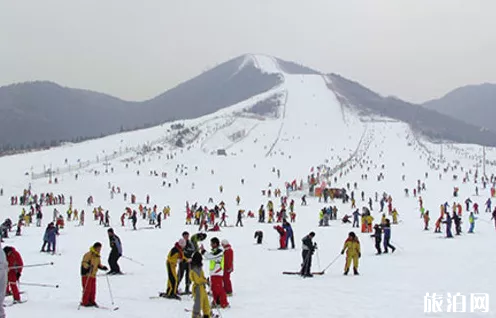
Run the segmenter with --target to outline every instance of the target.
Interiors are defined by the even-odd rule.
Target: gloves
[[[107,266],[103,266],[102,269],[102,270],[107,271],[108,271],[108,267]]]
[[[18,272],[16,274],[16,279],[19,280],[21,276],[21,274],[22,273]]]
[[[360,259],[361,257],[361,253],[359,251],[358,256]]]
[[[344,250],[342,250],[341,253],[342,256],[344,254]]]

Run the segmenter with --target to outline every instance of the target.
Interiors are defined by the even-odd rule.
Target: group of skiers
[[[232,247],[226,239],[220,241],[217,237],[213,237],[210,241],[211,252],[207,252],[201,243],[207,238],[207,234],[199,232],[190,237],[189,233],[185,231],[182,236],[174,245],[167,256],[166,266],[168,277],[167,286],[167,290],[158,296],[171,299],[181,299],[180,295],[193,294],[194,302],[193,313],[193,317],[202,317],[199,312],[203,312],[203,317],[210,317],[211,313],[211,306],[216,307],[227,308],[229,305],[227,298],[233,294],[231,279],[231,275],[234,269],[233,264],[234,257]],[[202,264],[203,260],[209,261],[209,268],[210,278],[206,279],[202,269]],[[211,289],[213,300],[210,306],[208,300],[208,296],[206,290],[208,284]],[[183,292],[179,292],[178,287],[184,277],[185,279],[185,288]],[[189,288],[193,282],[193,289]]]

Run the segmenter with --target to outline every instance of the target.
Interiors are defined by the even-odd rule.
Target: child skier
[[[192,318],[201,318],[201,317],[207,318],[211,318],[211,310],[206,289],[206,287],[209,283],[205,277],[202,267],[202,256],[199,252],[195,252],[192,258],[191,264],[190,279],[193,284],[192,292],[194,300],[194,303],[192,313]],[[203,311],[203,317],[201,314]]]

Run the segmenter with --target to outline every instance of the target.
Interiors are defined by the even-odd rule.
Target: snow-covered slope
[[[43,207],[43,227],[23,227],[22,236],[5,239],[4,245],[16,246],[27,265],[54,261],[54,266],[24,269],[20,286],[29,302],[7,308],[8,317],[165,317],[189,317],[183,309],[192,307],[192,301],[186,296],[181,302],[150,298],[166,288],[165,257],[185,229],[194,234],[199,227],[185,225],[185,202],[210,206],[208,199],[226,202],[229,224],[234,225],[238,208],[255,212],[269,200],[260,190],[284,188],[285,182],[296,180],[305,184],[304,190],[290,193],[290,198],[296,201],[297,222],[293,225],[297,250],[277,251],[278,236],[272,224],[262,224],[253,219],[243,219],[244,227],[226,227],[219,233],[209,233],[209,237],[216,236],[230,240],[235,254],[233,279],[234,295],[230,300],[231,308],[222,311],[222,317],[420,317],[424,315],[424,297],[426,293],[493,293],[490,264],[496,261],[490,242],[494,239],[494,228],[483,207],[490,194],[489,188],[483,189],[480,180],[474,185],[475,170],[481,175],[480,149],[471,145],[444,145],[441,161],[440,147],[414,134],[406,124],[385,118],[362,118],[350,107],[344,107],[322,75],[283,74],[276,60],[266,56],[252,55],[251,62],[265,72],[280,74],[284,79],[278,87],[208,116],[39,152],[0,158],[0,186],[4,192],[0,205],[3,216],[16,220],[23,207],[10,205],[10,196],[19,194],[30,185],[34,193],[51,192],[73,198],[73,209],[86,210],[86,225],[78,227],[76,222],[68,222],[58,238],[57,249],[60,255],[39,254],[45,226],[52,217],[53,207]],[[320,168],[333,173],[327,182],[339,188],[358,183],[354,192],[359,208],[368,204],[360,199],[360,193],[373,200],[373,216],[378,223],[381,216],[375,194],[390,193],[400,216],[400,223],[392,228],[392,244],[397,246],[395,254],[376,256],[370,234],[357,232],[361,241],[362,251],[358,277],[343,277],[344,257],[338,257],[351,225],[332,220],[330,227],[318,227],[319,210],[327,204],[310,197],[308,206],[300,206],[300,197],[308,191],[307,176]],[[126,275],[108,277],[115,303],[120,309],[115,312],[98,309],[77,309],[81,294],[79,271],[81,257],[95,241],[103,242],[102,260],[106,263],[109,251],[106,230],[93,220],[91,211],[96,205],[110,212],[112,226],[123,241],[124,255],[140,262],[145,266],[123,259],[119,262]],[[463,214],[463,235],[447,241],[432,231],[442,203],[462,202],[469,197],[479,204],[481,212],[474,234],[467,234],[468,213]],[[171,217],[163,221],[162,229],[149,229],[148,221],[139,219],[137,231],[132,231],[128,220],[123,228],[119,219],[127,206],[137,210],[139,202],[145,205],[146,195],[150,195],[150,207],[156,204],[159,210],[168,205],[172,208]],[[308,279],[280,274],[286,270],[300,270],[300,238],[314,230],[319,249],[313,259],[313,270],[320,270],[337,258],[324,275]],[[404,188],[414,189],[419,179],[428,189],[422,193],[424,205],[431,213],[431,229],[424,232],[417,198],[404,196]],[[98,277],[97,303],[111,307],[109,288],[105,277]],[[328,204],[338,207],[338,219],[354,211],[348,203],[337,200]],[[253,245],[254,230],[264,230],[264,245]],[[41,288],[21,283],[60,284],[58,289]],[[49,183],[49,177],[40,177],[50,166],[58,183]],[[486,151],[488,160],[496,160],[496,152],[488,147]],[[111,197],[109,185],[121,188],[121,193]],[[460,187],[460,197],[452,198],[453,187]],[[91,194],[94,198],[94,206],[88,206],[85,201]],[[130,194],[137,195],[137,205],[129,202]],[[494,173],[494,166],[487,164],[487,175]],[[66,206],[55,206],[65,217]],[[435,317],[450,317],[450,313],[438,313]],[[238,194],[241,198],[240,207],[234,201]],[[465,172],[470,181],[461,182]],[[226,156],[217,154],[217,150],[225,150]],[[262,111],[252,112],[256,104]],[[272,198],[278,209],[280,200]],[[496,313],[491,305],[489,317]]]

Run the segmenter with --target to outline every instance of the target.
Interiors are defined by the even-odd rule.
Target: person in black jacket
[[[302,257],[303,261],[302,265],[301,274],[304,277],[313,277],[312,273],[311,275],[312,256],[316,248],[316,243],[313,243],[313,237],[314,239],[316,233],[312,232],[305,236],[302,240]]]
[[[381,249],[382,233],[382,229],[377,223],[374,227],[374,234],[373,234],[370,236],[375,238],[375,247],[377,250],[377,251],[376,255],[380,255],[382,253]]]
[[[180,294],[191,294],[190,287],[191,283],[190,278],[190,264],[186,260],[182,260],[179,264],[178,286],[179,286],[184,276],[185,280],[185,290]],[[186,231],[182,233],[182,238],[186,241],[186,245],[183,250],[184,255],[186,259],[191,259],[195,251],[195,247],[190,239],[190,234]]]
[[[111,228],[107,230],[108,234],[111,250],[108,261],[110,267],[110,271],[107,273],[110,275],[118,275],[122,274],[122,273],[118,264],[118,260],[122,255],[122,246],[120,238],[116,235],[115,236],[114,230]]]

